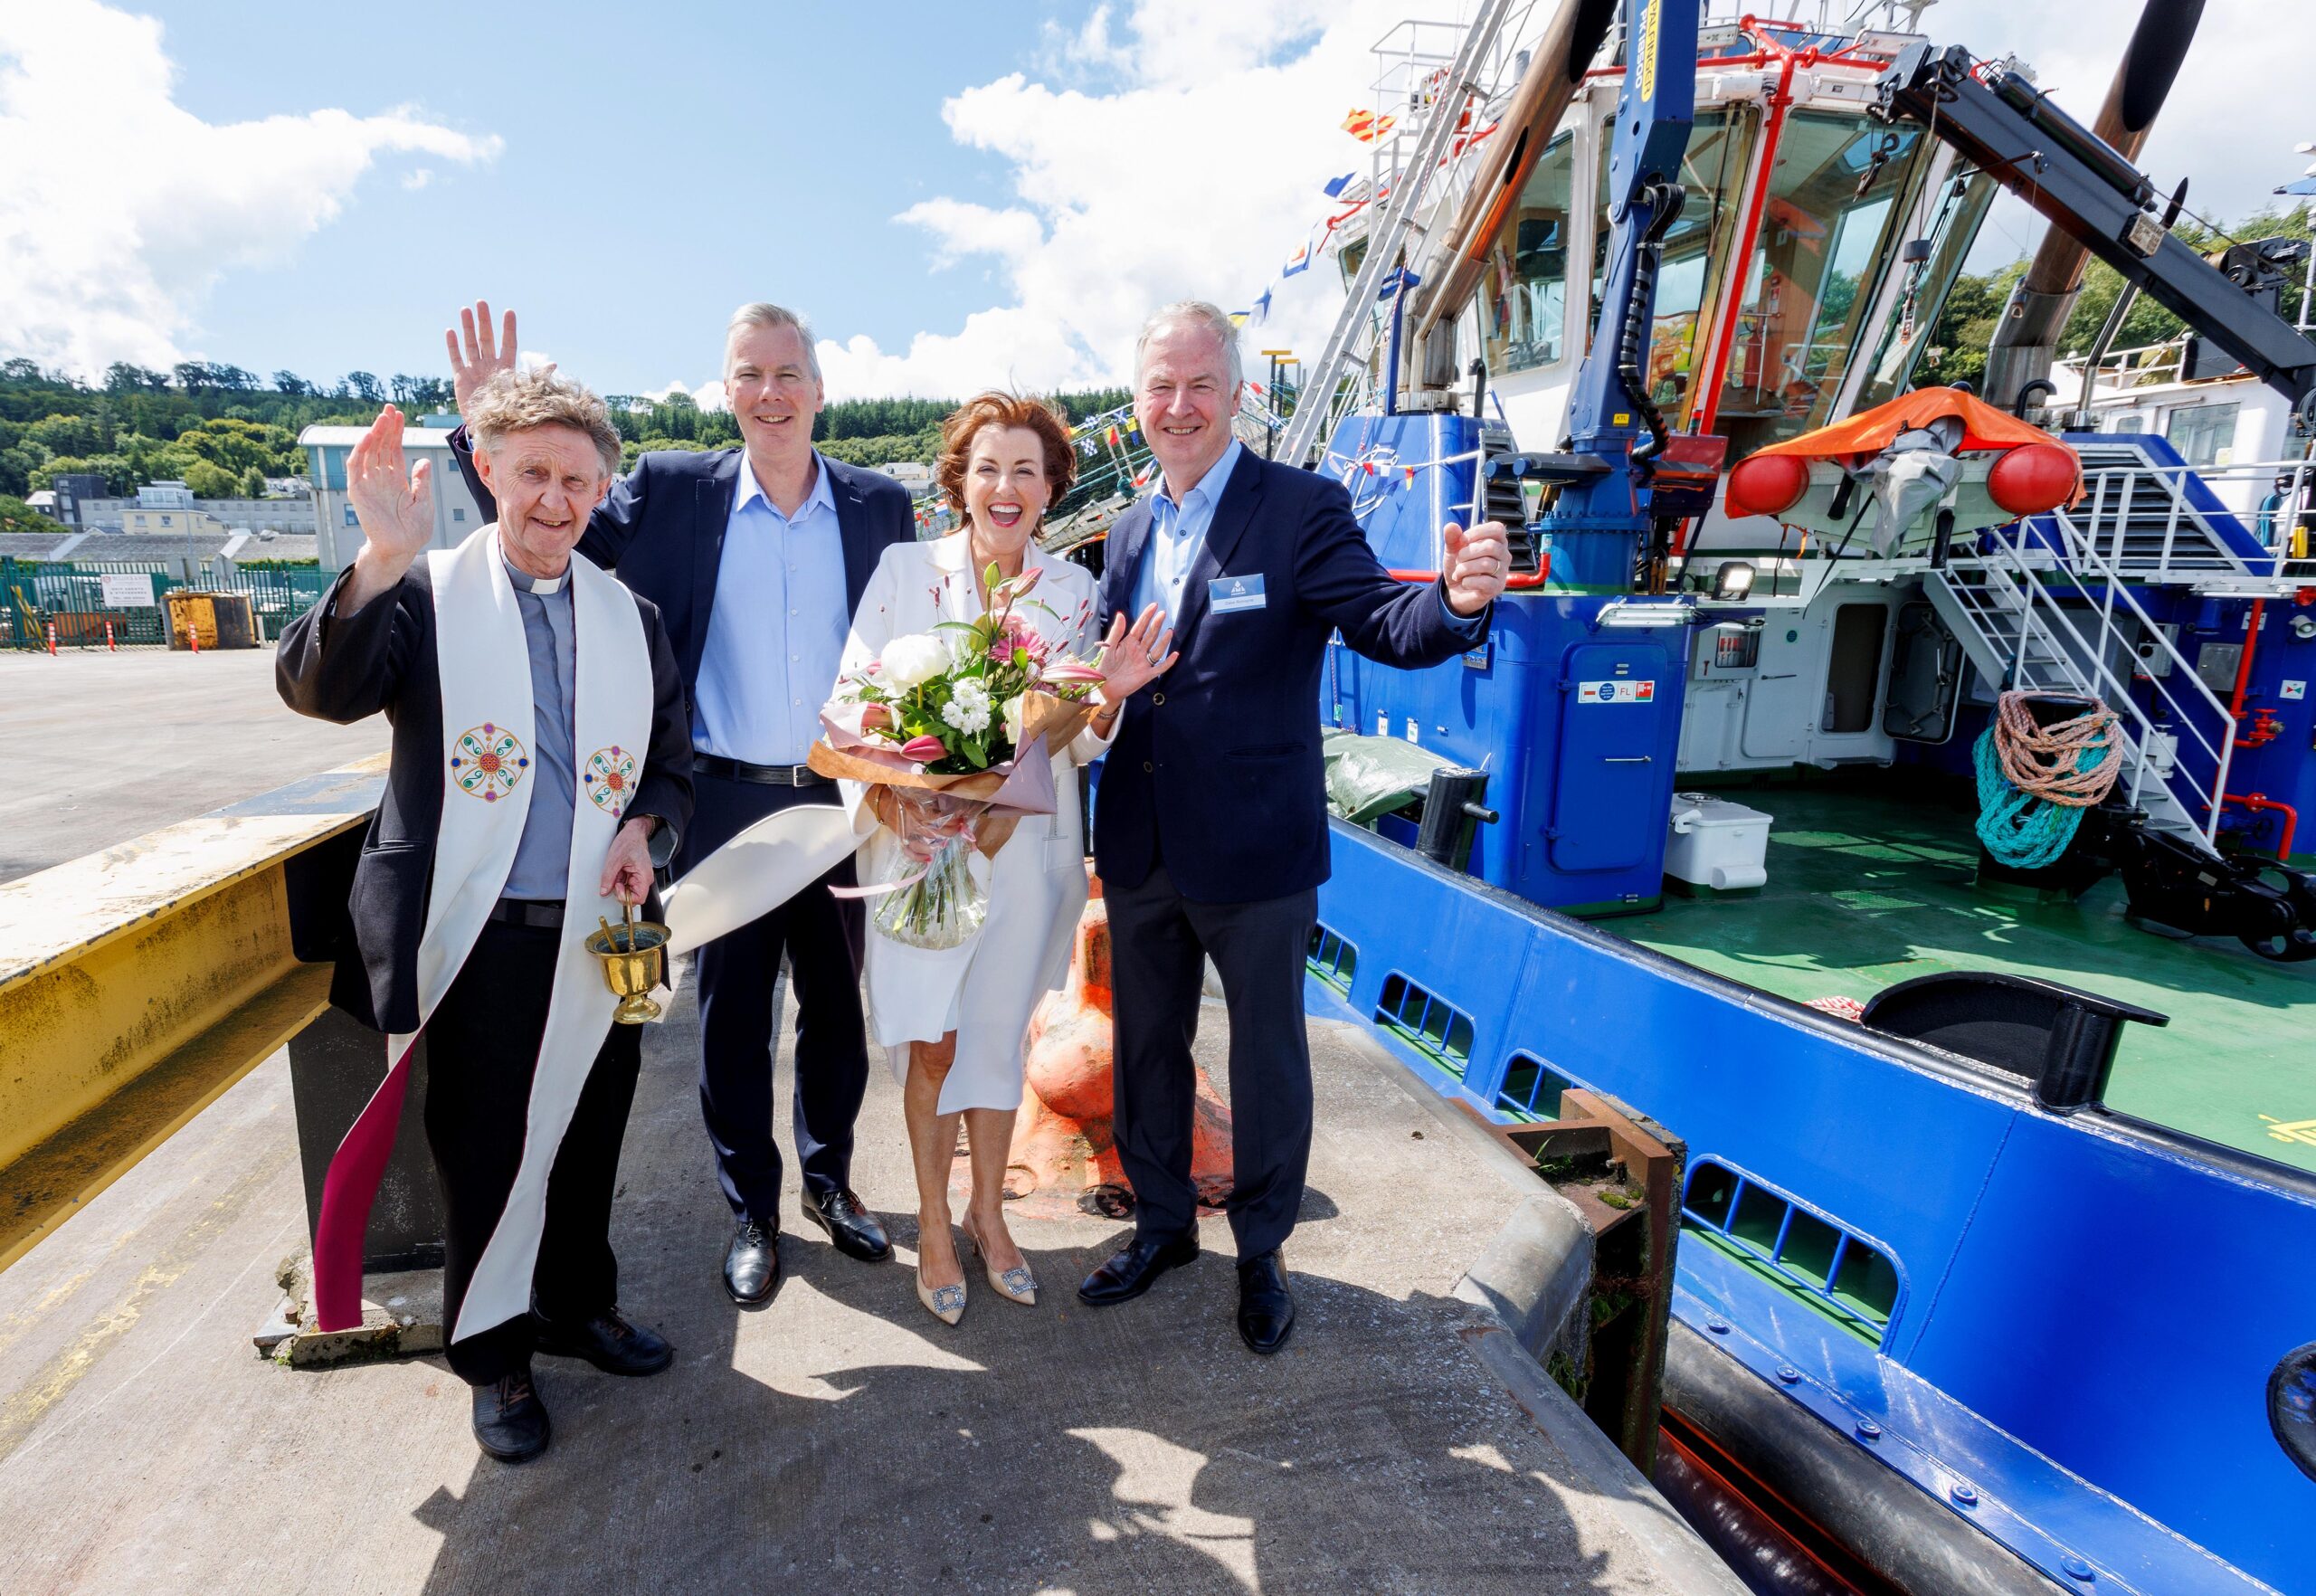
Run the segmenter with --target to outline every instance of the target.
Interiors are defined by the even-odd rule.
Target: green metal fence
[[[48,648],[52,626],[58,648],[156,647],[167,645],[166,594],[187,584],[159,563],[101,562],[31,562],[0,556],[0,649],[39,650]],[[276,641],[289,622],[319,599],[330,578],[315,567],[255,568],[220,572],[203,562],[200,590],[247,594],[261,639]],[[148,603],[126,603],[123,578],[143,577],[149,585]]]

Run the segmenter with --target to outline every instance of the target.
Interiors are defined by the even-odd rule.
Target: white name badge
[[[1260,574],[1239,576],[1222,576],[1209,582],[1210,608],[1213,613],[1221,613],[1265,608],[1264,577]]]

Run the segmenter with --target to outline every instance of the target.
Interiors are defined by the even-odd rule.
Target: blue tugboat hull
[[[2285,1263],[2316,1255],[2316,1179],[2095,1107],[2067,1116],[2042,1110],[2019,1076],[1846,1022],[1711,975],[1436,865],[1371,833],[1335,822],[1333,879],[1321,891],[1322,945],[1335,950],[1310,983],[1314,1005],[1370,1025],[1430,1087],[1493,1113],[1548,1107],[1534,1084],[1557,1080],[1610,1092],[1676,1130],[1693,1155],[1675,1315],[1822,1430],[1824,1446],[1870,1462],[2063,1587],[2083,1589],[2078,1563],[2102,1590],[2154,1592],[2310,1588],[2302,1526],[2316,1494],[2271,1430],[2270,1376],[2316,1325],[2316,1276]],[[1887,1268],[1879,1297],[1835,1278],[1814,1288],[1789,1240],[1807,1230]],[[1700,1212],[1702,1177],[1729,1187],[1733,1213]]]

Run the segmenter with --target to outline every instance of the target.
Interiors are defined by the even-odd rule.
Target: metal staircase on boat
[[[2126,435],[2111,442],[2076,443],[2085,474],[2085,499],[2075,508],[2086,530],[2112,565],[2128,577],[2142,580],[2191,580],[2198,576],[2249,574],[2242,558],[2223,539],[2206,512],[2188,501],[2177,473],[2160,473],[2143,449]]]
[[[2137,433],[2069,433],[2066,442],[2081,456],[2084,489],[2071,511],[2083,540],[2129,582],[2193,588],[2196,593],[2235,598],[2275,598],[2307,582],[2307,561],[2295,561],[2288,548],[2288,528],[2253,527],[2213,491],[2206,472],[2183,463],[2166,442]],[[2225,469],[2264,477],[2305,470],[2291,460],[2275,465]]]
[[[2119,788],[2150,830],[2175,833],[2212,853],[2234,741],[2230,713],[2131,593],[2122,573],[2094,547],[2088,535],[2063,512],[2048,517],[2040,537],[2018,525],[1992,535],[1979,552],[1957,553],[1948,568],[1926,574],[1927,595],[1983,679],[2000,688],[2095,697],[2118,715],[2125,750]],[[2059,553],[2044,539],[2055,536]]]

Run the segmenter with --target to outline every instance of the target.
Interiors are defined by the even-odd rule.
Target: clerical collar
[[[519,592],[526,592],[537,595],[552,594],[561,591],[570,577],[567,567],[564,575],[550,578],[531,575],[518,569],[502,557],[502,565],[514,586]]]

